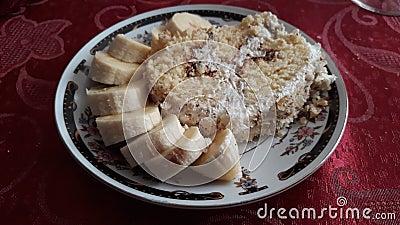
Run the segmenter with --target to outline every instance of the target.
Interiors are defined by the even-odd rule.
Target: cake
[[[320,106],[327,106],[327,101],[321,98],[321,92],[331,89],[330,84],[335,80],[335,76],[328,74],[325,61],[319,44],[311,44],[296,30],[290,32],[286,31],[284,26],[270,11],[259,14],[246,16],[239,25],[229,26],[189,29],[184,32],[172,33],[167,29],[158,34],[159,43],[165,43],[166,53],[160,57],[152,57],[147,64],[147,72],[145,77],[150,85],[150,96],[153,101],[161,105],[162,109],[169,113],[176,114],[184,124],[197,125],[202,120],[197,117],[209,117],[209,114],[199,115],[197,107],[183,106],[184,114],[177,111],[176,107],[163,103],[170,92],[178,88],[182,95],[189,94],[195,92],[202,94],[200,90],[208,91],[220,88],[209,82],[203,82],[208,77],[220,80],[222,84],[229,84],[229,80],[234,79],[239,80],[244,77],[250,78],[247,81],[256,92],[266,90],[266,96],[271,90],[276,106],[276,130],[278,134],[290,125],[306,107],[312,116],[318,115]],[[249,122],[236,124],[243,127],[233,127],[233,133],[239,138],[238,142],[249,141],[262,134],[258,119],[263,110],[270,110],[269,105],[263,109],[259,109],[253,99],[246,95],[243,99],[246,105]],[[227,46],[211,46],[215,49],[219,47],[217,60],[223,61],[229,67],[232,63],[229,58],[235,58],[235,67],[231,69],[235,72],[228,75],[231,71],[227,71],[210,64],[191,60],[191,57],[197,60],[207,56],[206,61],[216,60],[209,55],[215,54],[206,49],[209,42],[224,44],[235,47],[237,52],[233,54],[223,50]],[[199,101],[194,105],[207,105],[221,116],[224,116],[216,104],[206,103]],[[239,135],[247,125],[250,130],[247,141]],[[183,61],[189,59],[190,62],[175,66],[171,59]],[[263,77],[256,77],[254,72],[257,68],[251,62],[255,62],[256,66],[261,70]],[[186,88],[179,88],[182,81],[191,85]],[[193,49],[201,49],[204,55],[197,55]],[[220,128],[224,128],[218,118],[214,120]],[[243,95],[244,91],[232,86],[239,94]],[[199,82],[189,82],[195,78]],[[308,99],[311,105],[305,106]],[[178,49],[178,53],[173,50]]]

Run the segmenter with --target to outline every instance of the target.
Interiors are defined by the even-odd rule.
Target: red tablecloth
[[[125,0],[106,1],[90,0],[83,1],[15,0],[0,3],[0,217],[0,224],[203,224],[400,224],[400,33],[400,17],[385,17],[362,10],[347,0],[293,0],[289,1],[269,0],[231,0],[221,1],[173,0],[154,1],[146,0],[129,1]],[[56,86],[66,65],[82,46],[94,36],[111,25],[124,19],[153,9],[175,5],[197,3],[213,3],[233,5],[264,11],[269,9],[282,19],[296,26],[320,43],[334,60],[341,72],[347,87],[349,98],[349,118],[345,133],[336,151],[316,173],[300,184],[278,196],[251,204],[234,208],[198,211],[167,208],[146,203],[128,197],[104,185],[85,172],[71,156],[59,137],[55,124],[53,105]],[[317,208],[336,206],[339,195],[346,197],[348,207],[371,208],[375,212],[396,213],[396,219],[377,220],[333,219],[328,217],[317,220],[306,219],[295,221],[288,219],[271,218],[259,219],[256,211],[266,203],[271,207],[288,209],[310,207]]]

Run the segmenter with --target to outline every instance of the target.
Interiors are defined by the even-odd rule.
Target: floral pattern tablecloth
[[[400,17],[386,17],[362,10],[348,0],[247,0],[210,0],[206,1],[190,0],[166,0],[158,1],[142,0],[88,1],[16,0],[0,2],[0,159],[0,224],[216,224],[400,224]],[[272,11],[280,18],[299,28],[319,42],[336,63],[345,81],[349,97],[349,118],[344,135],[338,147],[329,159],[316,173],[300,184],[277,196],[247,205],[233,208],[201,211],[169,208],[153,205],[130,198],[104,185],[86,173],[70,155],[59,137],[55,123],[53,108],[56,87],[62,73],[68,63],[81,47],[94,36],[114,23],[149,10],[176,5],[200,3],[233,5],[262,11]],[[268,208],[301,209],[314,207],[318,211],[324,207],[344,205],[349,208],[372,209],[371,219],[333,218],[327,215],[323,218],[294,220],[281,218],[277,216],[261,218],[256,213],[267,204]]]

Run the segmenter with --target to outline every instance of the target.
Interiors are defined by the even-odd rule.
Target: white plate
[[[346,123],[348,102],[345,86],[339,72],[331,59],[326,55],[329,71],[338,77],[328,94],[330,104],[316,121],[311,121],[304,125],[294,123],[284,138],[276,138],[274,145],[266,159],[258,169],[252,172],[244,170],[243,177],[230,182],[216,182],[194,187],[180,187],[158,182],[147,175],[141,169],[129,170],[127,164],[118,151],[105,149],[101,144],[101,140],[94,123],[95,116],[91,113],[86,100],[85,89],[93,84],[86,76],[93,57],[93,51],[106,48],[110,40],[118,33],[125,33],[127,36],[149,42],[149,32],[153,26],[159,24],[167,18],[171,17],[175,12],[186,11],[198,14],[220,25],[238,23],[244,16],[258,12],[252,10],[220,5],[189,5],[161,9],[141,14],[121,22],[102,32],[85,45],[70,62],[63,74],[56,92],[55,113],[58,130],[68,149],[79,163],[94,176],[109,186],[130,196],[153,203],[174,207],[189,208],[219,208],[239,205],[270,197],[286,190],[304,180],[321,166],[334,150],[340,139]],[[282,21],[288,31],[296,28]],[[309,42],[314,43],[312,39],[305,35]]]

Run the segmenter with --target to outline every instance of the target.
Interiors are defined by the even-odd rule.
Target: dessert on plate
[[[280,134],[303,112],[308,113],[315,118],[328,103],[322,96],[323,92],[329,90],[336,76],[327,73],[326,64],[319,44],[311,44],[296,30],[288,32],[276,16],[269,12],[264,12],[259,14],[246,16],[238,25],[216,27],[200,16],[188,13],[175,13],[165,25],[155,26],[152,30],[151,47],[119,33],[111,42],[109,48],[96,53],[90,69],[89,78],[106,86],[94,87],[87,91],[87,95],[94,112],[99,116],[96,121],[106,147],[125,140],[127,144],[120,151],[132,167],[139,165],[149,173],[162,181],[167,181],[189,167],[203,166],[214,161],[213,171],[219,171],[217,178],[211,174],[201,174],[208,177],[230,180],[240,173],[240,155],[238,144],[255,140],[265,135]]]

